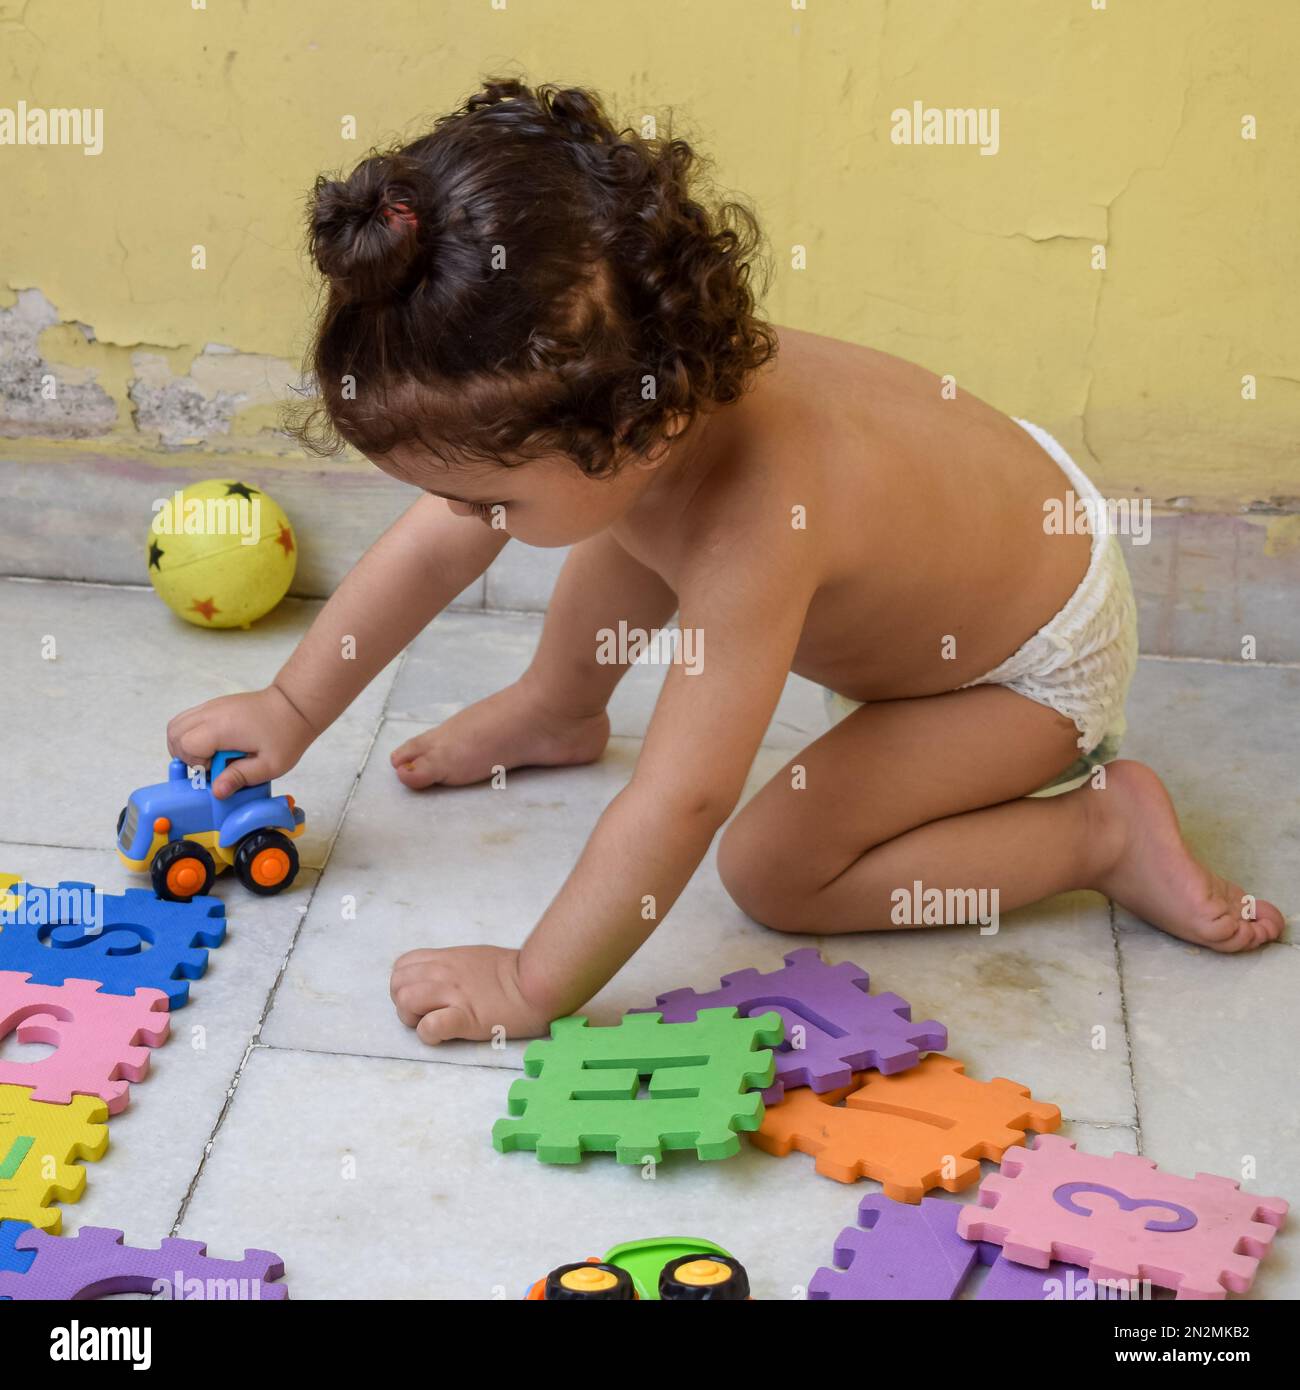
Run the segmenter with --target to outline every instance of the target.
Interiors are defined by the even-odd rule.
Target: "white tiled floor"
[[[389,749],[522,671],[540,624],[536,616],[448,613],[385,673],[284,783],[310,815],[301,884],[285,897],[259,901],[221,880],[231,931],[124,1114],[112,1121],[110,1153],[89,1170],[86,1197],[64,1209],[65,1225],[117,1225],[142,1244],[175,1230],[229,1256],[250,1245],[280,1252],[294,1297],[514,1298],[546,1268],[639,1236],[686,1231],[722,1242],[747,1261],[759,1297],[796,1297],[874,1183],[848,1188],[815,1176],[806,1156],[775,1160],[748,1147],[724,1164],[671,1156],[652,1182],[598,1154],[572,1170],[492,1151],[489,1136],[522,1050],[466,1044],[432,1052],[395,1020],[386,990],[392,957],[416,945],[519,941],[564,876],[598,811],[628,778],[657,688],[654,669],[634,670],[612,704],[615,738],[604,761],[589,768],[512,774],[507,787],[409,794],[390,773]],[[994,937],[945,930],[817,940],[832,959],[851,959],[950,1030],[950,1049],[975,1077],[1011,1076],[1063,1108],[1068,1134],[1090,1150],[1138,1149],[1172,1171],[1247,1174],[1248,1189],[1294,1198],[1300,1188],[1294,1071],[1300,954],[1289,942],[1245,958],[1219,958],[1172,941],[1082,892],[1010,916]],[[80,877],[117,890],[129,883],[110,848],[116,811],[132,786],[163,776],[165,720],[191,702],[269,680],[314,609],[294,602],[248,633],[204,634],[173,621],[149,592],[11,580],[0,583],[6,678],[0,688],[0,868],[43,882]],[[1189,836],[1285,907],[1300,901],[1300,747],[1293,735],[1300,671],[1146,660],[1130,708],[1129,752],[1158,766],[1179,799]],[[655,937],[587,1011],[600,1023],[679,984],[705,988],[739,966],[773,967],[795,945],[747,921],[721,890],[710,857]],[[824,726],[819,692],[792,679],[750,780],[754,788]],[[1300,1263],[1285,1232],[1259,1274],[1257,1296],[1300,1296]],[[43,659],[42,641],[53,636],[58,659]]]

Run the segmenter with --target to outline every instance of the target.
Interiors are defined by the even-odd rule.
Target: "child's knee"
[[[717,865],[720,880],[735,904],[757,923],[781,932],[814,933],[818,930],[814,915],[806,911],[807,899],[802,900],[796,875],[773,837],[755,819],[747,820],[743,811],[724,832],[718,846]]]

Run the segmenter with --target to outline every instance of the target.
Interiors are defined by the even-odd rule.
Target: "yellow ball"
[[[297,557],[296,537],[284,512],[266,493],[236,480],[213,480],[196,483],[155,504],[155,515],[147,538],[148,576],[158,594],[178,616],[200,627],[246,627],[272,610],[286,594],[294,576]]]

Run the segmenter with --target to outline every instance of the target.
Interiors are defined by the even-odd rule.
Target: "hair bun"
[[[577,88],[560,88],[554,84],[547,84],[537,90],[540,101],[552,120],[574,140],[585,143],[604,144],[617,144],[617,138],[609,118],[598,99],[590,92]]]
[[[397,293],[409,275],[420,241],[419,184],[422,172],[413,162],[380,155],[361,162],[345,181],[320,178],[315,183],[309,242],[315,263],[345,302],[378,300]]]

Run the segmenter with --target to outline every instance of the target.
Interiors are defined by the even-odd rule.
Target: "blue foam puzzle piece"
[[[29,1223],[17,1220],[2,1220],[0,1224],[0,1272],[23,1274],[29,1270],[36,1257],[36,1251],[18,1251],[15,1247],[16,1239],[32,1229]],[[7,1296],[0,1296],[0,1301],[14,1301]]]
[[[147,889],[133,887],[122,894],[105,893],[94,896],[95,915],[85,921],[86,894],[97,894],[93,884],[63,880],[55,890],[22,883],[10,890],[20,900],[20,909],[0,912],[0,969],[29,973],[32,983],[59,985],[70,979],[99,980],[104,993],[130,995],[139,987],[164,990],[173,1011],[188,1001],[189,981],[201,978],[207,969],[209,949],[220,946],[226,934],[225,905],[216,897],[202,896],[185,903],[162,900]]]
[[[33,1228],[28,1222],[17,1220],[2,1220],[0,1224],[0,1271],[19,1273],[27,1273],[36,1257],[36,1251],[18,1251],[15,1247],[16,1239]]]

